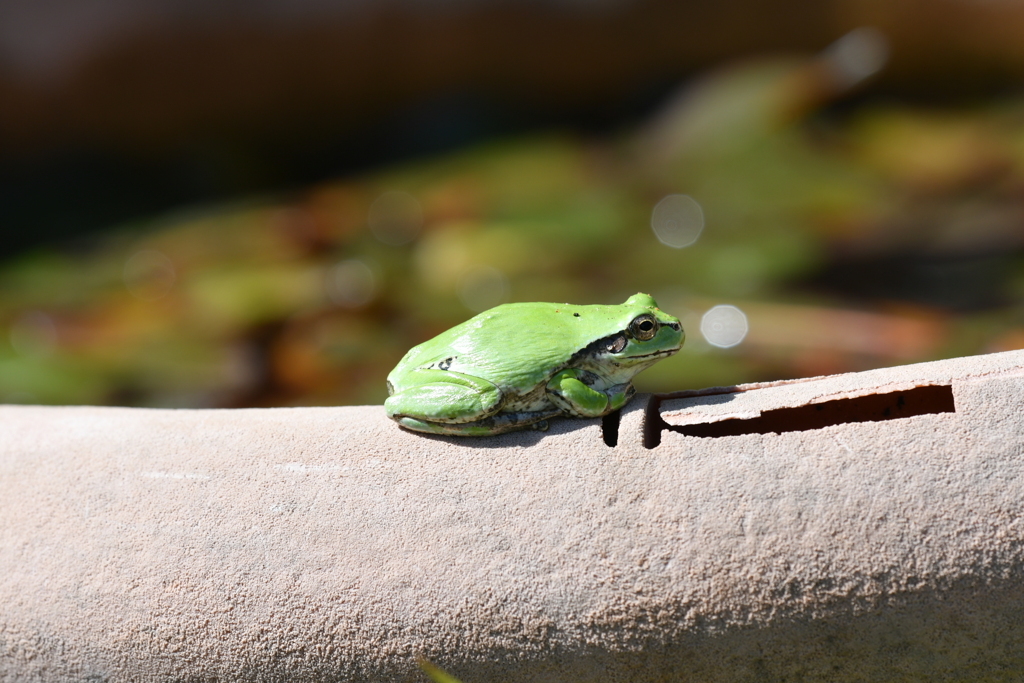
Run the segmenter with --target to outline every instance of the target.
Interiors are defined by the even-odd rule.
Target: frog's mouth
[[[632,360],[655,359],[672,355],[678,352],[681,347],[680,348],[661,350],[663,351],[657,351],[646,354],[629,356],[622,359],[628,361]]]

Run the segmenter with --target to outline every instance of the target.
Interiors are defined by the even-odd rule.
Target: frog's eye
[[[651,339],[656,335],[659,325],[655,317],[651,315],[646,314],[637,317],[629,324],[629,333],[636,339],[640,341],[647,341]]]

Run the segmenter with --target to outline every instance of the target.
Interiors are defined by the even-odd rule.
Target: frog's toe
[[[546,420],[541,420],[528,426],[530,429],[538,431],[547,431],[549,427],[549,422]]]

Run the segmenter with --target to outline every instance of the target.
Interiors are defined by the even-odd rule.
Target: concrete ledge
[[[1024,351],[825,378],[637,399],[623,412],[612,448],[614,422],[560,420],[547,434],[523,433],[477,440],[411,435],[386,420],[380,407],[211,411],[0,407],[0,681],[419,681],[414,657],[424,654],[469,683],[481,681],[1016,680],[1024,672]]]

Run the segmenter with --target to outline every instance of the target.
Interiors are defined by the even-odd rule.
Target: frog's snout
[[[678,335],[678,340],[674,347],[673,352],[681,349],[685,341],[686,336],[679,321],[675,321],[673,322],[669,322],[663,323],[663,326],[669,328]]]

